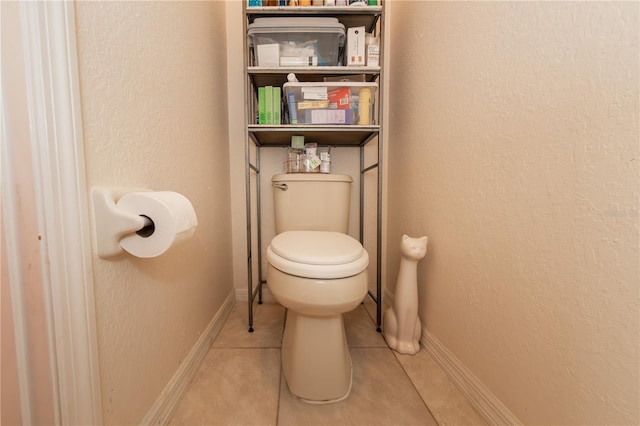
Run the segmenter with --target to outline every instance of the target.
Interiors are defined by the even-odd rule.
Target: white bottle
[[[372,97],[371,89],[367,88],[362,88],[359,93],[358,106],[359,119],[358,124],[361,125],[367,125],[371,124],[370,110],[371,104],[371,95]]]
[[[321,173],[325,173],[327,174],[331,172],[331,168],[330,153],[328,152],[320,152],[320,157],[321,161],[320,170]]]

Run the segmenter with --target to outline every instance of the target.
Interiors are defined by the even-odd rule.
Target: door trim
[[[24,42],[26,80],[36,203],[41,242],[43,285],[47,307],[50,354],[54,371],[54,384],[62,424],[102,424],[102,416],[92,261],[89,206],[87,190],[78,69],[74,2],[21,2],[21,29]]]

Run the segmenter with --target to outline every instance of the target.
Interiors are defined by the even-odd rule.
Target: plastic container
[[[257,52],[257,46],[269,45],[278,46],[280,66],[292,67],[299,66],[334,66],[339,65],[345,40],[345,27],[334,17],[264,17],[255,19],[253,23],[249,25],[247,36],[249,47],[253,52],[253,65],[261,66]]]
[[[294,110],[298,125],[376,125],[375,100],[378,84],[374,82],[288,82],[283,85],[284,97],[291,117]]]

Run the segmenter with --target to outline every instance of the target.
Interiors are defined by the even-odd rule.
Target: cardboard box
[[[347,30],[347,66],[365,66],[365,27],[352,27]]]
[[[349,109],[318,109],[316,110],[305,110],[305,121],[310,124],[316,124],[314,125],[325,124],[348,125],[353,124],[353,110]]]
[[[378,66],[380,65],[379,60],[380,54],[379,45],[372,44],[367,46],[367,56],[366,60],[367,62],[367,66]]]

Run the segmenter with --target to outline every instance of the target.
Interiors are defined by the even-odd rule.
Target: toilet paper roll
[[[158,191],[156,192],[136,192],[125,195],[117,201],[116,205],[119,210],[149,218],[153,224],[140,231],[126,235],[120,239],[120,246],[129,253],[139,258],[149,258],[158,256],[162,254],[175,244],[188,239],[194,234],[197,223],[196,213],[190,201],[181,194],[169,191]]]

